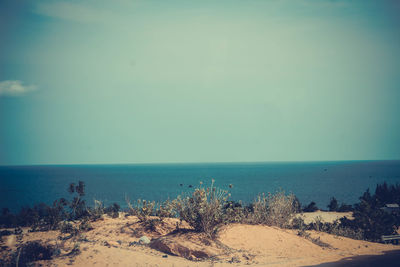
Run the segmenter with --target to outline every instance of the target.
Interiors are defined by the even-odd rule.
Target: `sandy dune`
[[[321,221],[331,223],[341,218],[346,217],[349,219],[353,219],[353,213],[351,212],[335,212],[319,211],[320,210],[313,212],[304,212],[300,214],[296,214],[298,215],[295,217],[303,218],[304,222],[308,224],[315,221],[316,219],[320,219]]]
[[[364,255],[379,255],[393,251],[400,251],[400,246],[388,245],[350,239],[317,232],[310,232],[311,236],[327,243],[331,247],[321,247],[298,235],[296,230],[284,230],[268,226],[235,224],[222,227],[216,240],[210,240],[202,234],[185,231],[174,233],[178,219],[167,219],[165,223],[152,231],[145,230],[138,222],[137,218],[132,216],[122,217],[114,219],[105,216],[103,220],[92,223],[94,229],[85,233],[77,240],[70,240],[62,241],[58,238],[61,234],[57,231],[41,232],[25,233],[20,241],[13,235],[3,237],[1,245],[14,250],[19,242],[38,240],[52,244],[57,244],[62,247],[60,256],[48,261],[40,261],[43,266],[192,266],[243,266],[247,265],[262,266],[305,266],[338,261],[346,258]],[[155,250],[148,246],[136,243],[143,234],[152,239],[152,244],[162,239],[171,245],[173,251],[202,251],[214,256],[210,259],[199,261],[194,261]],[[77,255],[68,255],[74,246],[79,246],[81,253]],[[180,228],[188,229],[188,225],[181,225]],[[4,256],[7,251],[3,250],[0,255]],[[183,254],[194,259],[190,254]]]

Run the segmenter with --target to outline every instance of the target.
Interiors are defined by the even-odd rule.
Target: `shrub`
[[[127,205],[128,205],[129,209],[129,214],[137,216],[140,222],[145,222],[147,221],[149,216],[151,216],[155,214],[155,201],[150,201],[138,199],[134,207],[133,205],[132,205],[128,197],[125,197]]]
[[[161,221],[165,218],[177,217],[176,216],[175,205],[174,201],[167,200],[157,205],[156,206],[155,215],[159,217]]]
[[[365,235],[363,230],[358,228],[355,228],[347,227],[341,222],[343,219],[339,220],[337,220],[330,224],[329,224],[327,232],[338,236],[342,236],[350,238],[359,240],[363,240]]]
[[[327,206],[329,209],[329,211],[337,211],[339,207],[338,202],[336,199],[337,198],[332,197],[328,206]]]
[[[93,229],[93,227],[89,221],[87,220],[89,219],[85,219],[81,220],[81,221],[79,225],[79,232],[84,232],[89,231]]]
[[[61,233],[66,234],[71,234],[71,236],[73,236],[78,235],[79,231],[80,230],[76,227],[70,222],[65,221],[61,224],[60,231]]]
[[[117,218],[119,216],[119,212],[120,208],[119,204],[115,203],[112,203],[114,204],[110,206],[105,209],[105,213],[109,216],[113,218]]]
[[[292,195],[294,196],[293,199],[293,203],[292,205],[295,213],[300,213],[302,211],[301,207],[301,203],[297,197],[298,196]]]
[[[227,223],[238,223],[243,222],[246,216],[246,209],[243,207],[241,202],[229,201],[223,206],[224,222]]]
[[[256,199],[252,204],[247,217],[247,222],[254,224],[264,224],[272,226],[277,226],[283,228],[288,227],[289,223],[296,211],[298,203],[294,195],[292,194],[286,195],[284,191],[278,191],[274,194],[268,193],[268,195],[263,194],[259,195]]]
[[[0,259],[0,264],[3,266],[32,266],[31,262],[42,260],[47,260],[51,259],[56,252],[55,246],[42,244],[38,241],[30,241],[18,247],[18,249],[8,257],[4,259]]]
[[[94,207],[91,207],[87,208],[87,211],[89,215],[90,219],[95,220],[97,220],[101,218],[105,211],[105,209],[102,202],[98,200],[94,199]]]
[[[342,203],[338,209],[337,211],[340,212],[349,212],[354,210],[352,206],[353,205],[348,205],[344,203]]]
[[[291,229],[298,229],[298,235],[308,238],[309,234],[305,231],[310,230],[320,231],[339,236],[341,236],[360,240],[364,239],[364,234],[362,230],[349,227],[342,223],[342,220],[347,220],[347,218],[337,220],[332,223],[323,222],[319,216],[314,222],[307,225],[302,218],[295,218],[292,220]]]
[[[305,231],[307,229],[307,225],[305,223],[303,218],[299,217],[296,217],[292,219],[291,224],[291,228],[293,229],[297,229],[301,231]]]
[[[249,213],[248,212],[247,222],[253,224],[264,224],[267,220],[268,213],[268,209],[267,198],[266,198],[264,193],[262,194],[257,196],[257,197],[249,207],[248,209]]]
[[[281,228],[285,228],[287,227],[295,212],[295,208],[293,205],[295,198],[293,194],[286,195],[284,191],[279,191],[274,194],[268,194],[268,200],[267,198],[268,208],[268,215],[267,219],[266,224],[274,226],[277,226]]]
[[[354,220],[343,220],[342,222],[344,225],[353,229],[361,229],[364,233],[364,239],[372,241],[379,241],[382,235],[389,235],[394,234],[397,227],[395,217],[385,212],[381,209],[373,206],[369,202],[362,198],[361,197],[361,202],[355,205],[355,208],[353,214]]]
[[[46,223],[47,221],[48,229],[49,229],[53,230],[58,229],[60,222],[64,220],[67,217],[66,212],[64,208],[67,204],[67,202],[65,199],[61,198],[61,199],[54,201],[52,206],[46,206],[47,215],[45,218]]]
[[[70,194],[72,194],[76,193],[75,196],[72,201],[71,201],[69,206],[71,210],[70,213],[70,219],[75,220],[89,215],[87,211],[85,200],[83,200],[85,186],[84,182],[80,181],[79,181],[77,186],[73,183],[70,184],[68,190]]]
[[[346,212],[353,211],[352,205],[348,205],[344,203],[343,202],[340,206],[336,198],[332,197],[328,206],[327,206],[330,212],[331,211]]]
[[[317,207],[315,202],[313,200],[310,204],[303,208],[303,211],[306,212],[314,212],[318,210],[318,207]]]
[[[154,215],[155,209],[155,201],[149,201],[138,199],[137,202],[136,211],[136,215],[142,223],[148,220],[148,217]]]
[[[210,236],[210,237],[214,235],[218,226],[224,222],[224,214],[223,209],[229,196],[227,191],[218,189],[219,188],[214,187],[214,180],[212,180],[211,186],[207,188],[200,187],[195,189],[191,196],[185,197],[178,196],[178,198],[174,201],[176,209],[181,219],[187,222],[193,227],[195,231],[203,232]]]

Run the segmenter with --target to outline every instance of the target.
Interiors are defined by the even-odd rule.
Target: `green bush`
[[[328,206],[327,206],[329,209],[329,211],[337,211],[339,207],[338,202],[336,199],[337,198],[332,197]]]
[[[119,216],[119,212],[120,208],[119,204],[115,203],[112,204],[112,205],[108,207],[104,210],[107,215],[113,218],[117,218]]]
[[[94,206],[92,207],[88,207],[87,209],[88,215],[90,219],[95,221],[96,220],[100,219],[103,215],[105,213],[105,209],[102,202],[98,200],[94,199]]]
[[[74,198],[69,202],[70,211],[69,215],[70,219],[74,220],[82,218],[89,215],[87,211],[87,209],[85,201],[83,197],[85,194],[85,186],[84,182],[80,181],[79,181],[77,186],[73,183],[70,184],[68,190],[70,194],[75,194]]]
[[[284,191],[278,191],[274,194],[268,193],[267,195],[263,194],[259,195],[256,199],[252,204],[246,219],[248,223],[257,224],[265,224],[271,226],[275,226],[285,228],[289,226],[291,220],[296,212],[296,209],[298,209],[298,202],[296,201],[296,197],[292,194],[286,195]]]
[[[224,222],[227,223],[239,223],[244,222],[246,217],[247,211],[245,207],[243,207],[241,202],[229,201],[223,206]]]
[[[31,241],[19,246],[17,250],[3,259],[0,259],[0,266],[33,266],[33,262],[41,260],[47,260],[52,259],[53,255],[57,254],[57,250],[55,246],[42,244],[38,241]]]
[[[314,212],[318,210],[319,210],[314,201],[313,201],[302,209],[304,210],[302,211],[307,212]]]
[[[167,200],[157,205],[156,206],[155,211],[155,215],[159,217],[161,221],[165,218],[171,218],[176,217],[177,213],[176,213],[174,201]]]
[[[267,202],[268,204],[268,214],[266,224],[268,225],[277,226],[281,228],[286,228],[289,224],[290,220],[291,220],[295,213],[295,208],[293,205],[295,198],[293,194],[286,195],[284,191],[279,191],[274,194],[268,194]]]
[[[126,202],[129,208],[129,214],[137,216],[140,222],[146,222],[149,218],[149,216],[151,216],[155,215],[155,209],[156,205],[155,201],[148,201],[146,200],[138,199],[135,205],[132,205],[129,199],[129,198],[126,197]]]
[[[195,231],[203,232],[210,236],[214,235],[218,226],[225,222],[224,209],[229,195],[227,191],[214,187],[214,180],[212,180],[211,186],[207,188],[202,187],[196,188],[190,196],[184,197],[179,196],[174,202],[175,204],[175,208],[181,219],[186,221],[193,227]]]
[[[353,214],[354,220],[343,220],[343,224],[351,228],[356,229],[361,229],[364,233],[364,239],[371,241],[378,241],[381,239],[381,235],[390,235],[395,234],[397,227],[395,217],[385,212],[381,209],[372,205],[367,201],[361,198],[361,202],[355,205],[355,208]]]

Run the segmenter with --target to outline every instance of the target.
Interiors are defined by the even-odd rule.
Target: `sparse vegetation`
[[[112,204],[112,205],[104,209],[104,212],[109,216],[113,218],[117,218],[119,215],[120,208],[119,204],[115,203]]]
[[[203,232],[210,236],[213,236],[218,226],[222,224],[227,219],[224,215],[224,207],[229,196],[228,192],[214,187],[214,180],[212,180],[211,186],[206,188],[201,185],[198,189],[197,187],[190,196],[185,197],[179,196],[175,201],[175,207],[180,218],[189,223],[189,225],[193,227],[195,231]]]
[[[301,211],[301,205],[298,199],[292,194],[287,194],[283,191],[259,195],[252,203],[246,206],[240,202],[230,201],[228,191],[215,188],[213,179],[210,187],[205,187],[201,184],[186,196],[179,196],[175,199],[165,201],[161,203],[138,199],[133,206],[127,198],[128,214],[136,216],[146,229],[154,230],[156,226],[162,224],[164,219],[170,217],[177,217],[186,222],[196,231],[203,232],[212,237],[220,225],[234,223],[262,224],[284,228],[290,227],[296,229],[301,233],[308,230],[315,230],[352,238],[378,241],[381,235],[393,234],[400,224],[400,213],[387,213],[381,208],[388,203],[400,203],[400,185],[389,186],[385,183],[377,186],[373,195],[367,190],[360,199],[359,203],[353,206],[338,202],[333,196],[328,206],[330,211],[354,211],[354,220],[343,218],[332,223],[326,223],[319,220],[307,225],[298,218],[293,218],[295,213]],[[106,214],[114,219],[119,216],[120,207],[117,203],[105,208],[102,202],[95,200],[93,207],[88,207],[84,199],[85,191],[85,184],[81,181],[76,184],[70,184],[68,190],[72,196],[72,200],[58,199],[51,206],[41,203],[31,207],[25,207],[17,214],[12,214],[8,209],[4,208],[0,217],[0,226],[9,228],[14,227],[31,227],[31,231],[41,231],[58,229],[63,233],[67,233],[73,236],[77,236],[82,232],[92,229],[90,221],[99,219]],[[318,209],[314,201],[303,208],[303,211],[314,211]],[[2,235],[8,234],[5,231]]]
[[[57,249],[55,246],[42,244],[38,241],[31,241],[24,244],[20,245],[16,251],[12,253],[7,257],[3,259],[0,259],[0,266],[32,266],[31,263],[35,261],[42,260],[47,260],[52,259],[53,255],[57,254]]]
[[[117,217],[120,208],[119,205],[115,203],[110,207],[104,208],[103,204],[99,201],[95,200],[95,207],[88,207],[84,199],[83,198],[85,194],[85,184],[80,180],[77,185],[71,183],[68,188],[68,192],[72,195],[72,199],[69,201],[63,198],[56,200],[50,206],[44,203],[40,203],[31,207],[24,207],[16,214],[11,213],[7,208],[3,208],[0,218],[0,227],[10,228],[17,227],[30,227],[32,231],[60,230],[62,227],[66,227],[65,222],[75,221],[86,222],[84,223],[80,223],[81,226],[79,230],[84,231],[90,229],[88,221],[91,220],[97,220],[105,213],[112,217]]]
[[[344,212],[353,211],[353,209],[352,205],[348,205],[344,203],[343,202],[340,206],[336,198],[332,197],[328,206],[327,206],[330,212],[331,211]]]
[[[338,202],[335,197],[332,197],[330,201],[330,204],[326,207],[328,207],[329,211],[337,211],[339,207]]]
[[[400,225],[400,210],[389,212],[384,210],[385,204],[400,204],[400,185],[388,185],[384,183],[376,185],[375,193],[371,194],[368,188],[360,198],[360,202],[353,206],[342,203],[341,206],[333,196],[328,207],[330,211],[334,211],[343,212],[352,211],[354,219],[343,218],[332,223],[325,223],[318,219],[314,222],[308,225],[304,225],[299,218],[294,219],[292,223],[292,227],[300,231],[309,230],[314,230],[321,231],[336,235],[343,236],[355,239],[366,240],[376,242],[380,241],[382,235],[390,235],[395,234]],[[305,211],[316,211],[316,204],[312,202],[302,210]]]
[[[227,223],[237,223],[244,222],[246,215],[248,212],[249,207],[244,207],[241,202],[229,201],[227,201],[223,208],[224,220]]]
[[[342,220],[342,224],[353,229],[361,229],[364,233],[364,239],[372,241],[379,241],[382,235],[388,235],[395,234],[397,229],[400,225],[400,216],[399,212],[394,212],[392,213],[386,212],[382,209],[385,205],[394,203],[398,204],[400,192],[400,185],[390,186],[390,187],[385,183],[381,185],[377,185],[374,196],[367,190],[360,198],[360,202],[354,205],[354,210],[353,214],[354,220]]]
[[[314,201],[310,202],[307,206],[306,205],[303,209],[304,212],[314,212],[318,210],[319,210],[319,209]]]
[[[276,226],[283,228],[287,227],[295,212],[295,208],[294,203],[295,198],[293,194],[286,195],[284,191],[279,191],[274,194],[268,194],[267,201],[268,206],[266,222],[267,225]]]
[[[263,224],[285,228],[289,226],[289,223],[298,207],[298,202],[293,194],[286,195],[284,191],[278,191],[274,194],[268,193],[267,195],[263,194],[259,195],[256,199],[252,204],[250,209],[247,209],[248,213],[245,222],[253,224]]]
[[[340,222],[344,219],[336,220],[332,223],[327,222],[323,222],[321,218],[317,217],[314,222],[309,224],[305,224],[304,220],[301,218],[293,218],[291,226],[294,229],[298,229],[299,235],[304,236],[306,231],[312,230],[329,233],[334,235],[346,237],[359,240],[364,240],[364,232],[360,229],[354,229],[344,225]]]

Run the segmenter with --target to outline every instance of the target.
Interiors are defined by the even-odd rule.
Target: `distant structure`
[[[385,204],[385,206],[381,208],[383,210],[388,213],[393,214],[400,214],[400,206],[398,204],[394,203],[395,204]]]

